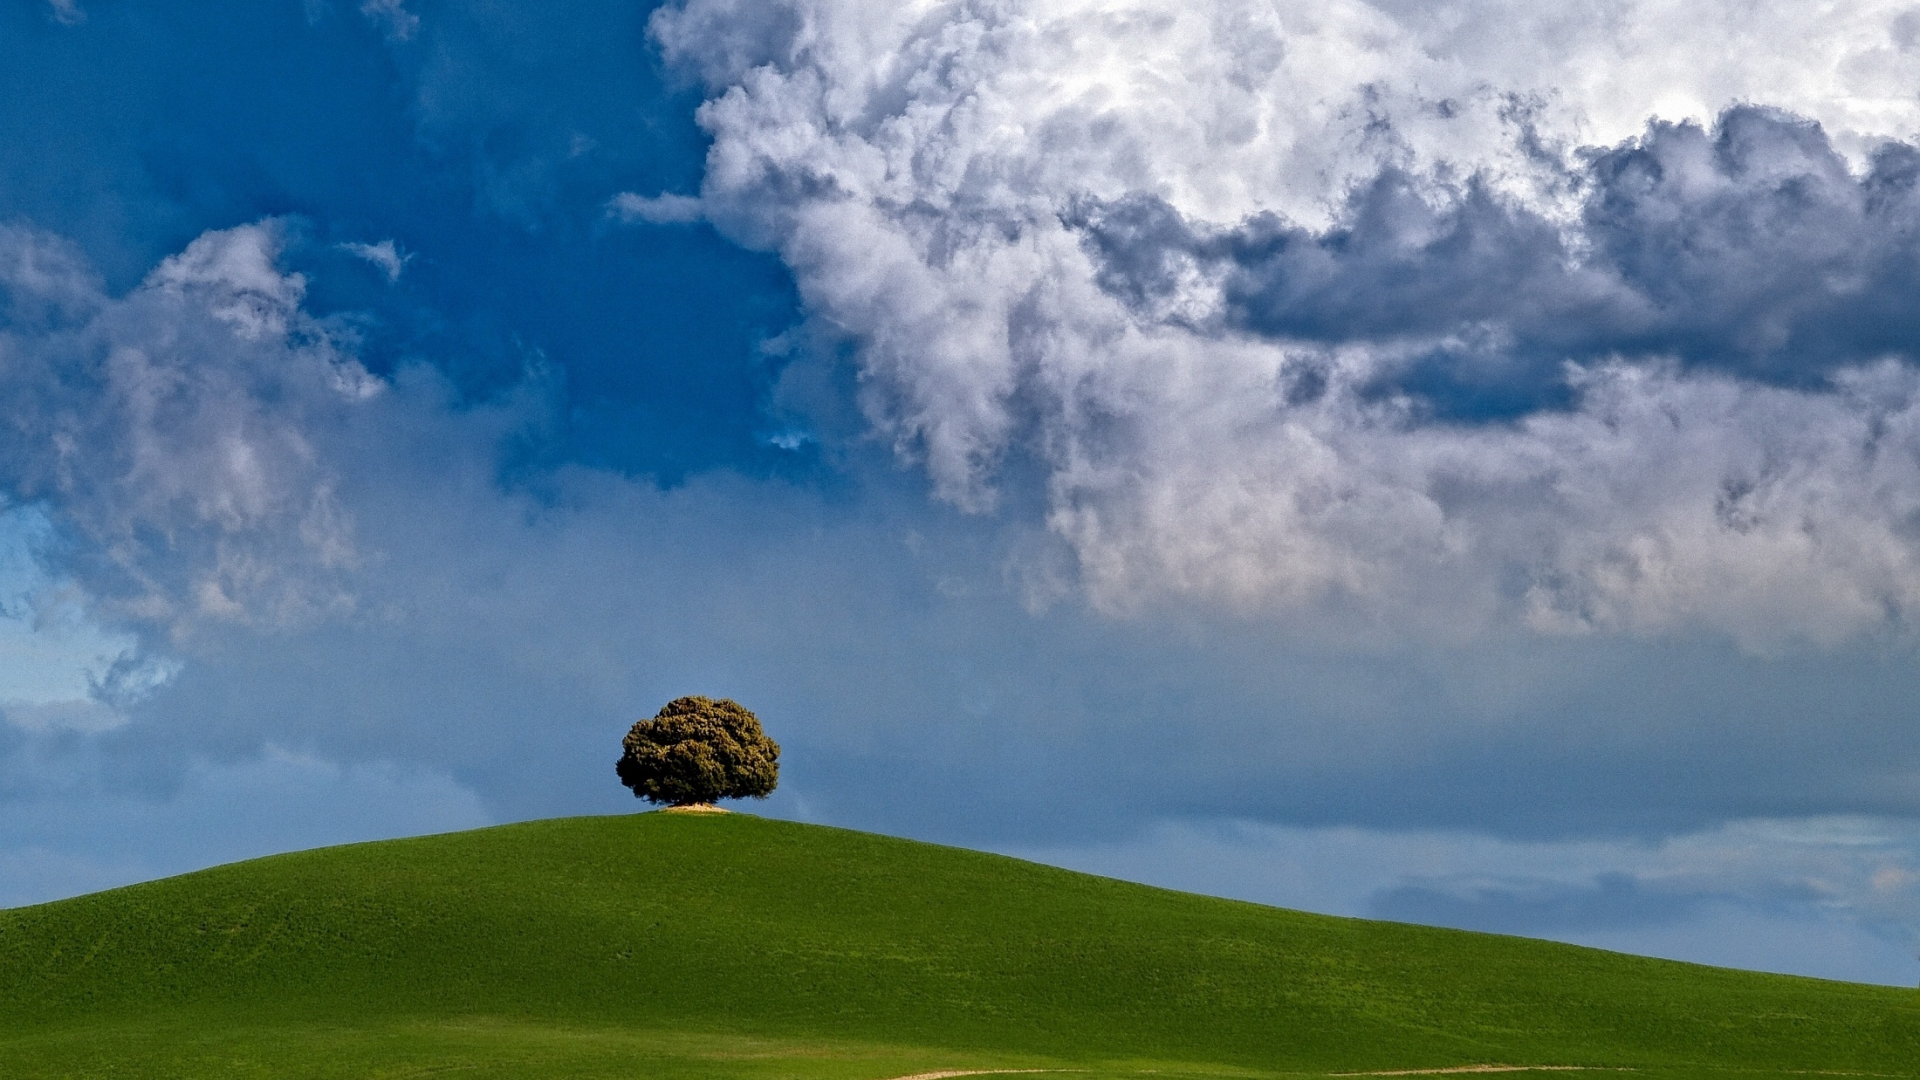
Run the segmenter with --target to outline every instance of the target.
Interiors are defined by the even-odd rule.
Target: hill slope
[[[1628,1068],[1659,1076],[1832,1071],[1920,1077],[1920,992],[1713,969],[1512,938],[1318,916],[1159,890],[967,851],[748,816],[644,815],[552,821],[278,856],[0,915],[0,1075],[29,1076],[409,1076],[452,1069],[471,1076],[887,1077],[958,1068],[1073,1068],[1082,1076],[1265,1075],[1445,1068],[1480,1063]]]

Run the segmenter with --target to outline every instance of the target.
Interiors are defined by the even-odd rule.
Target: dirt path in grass
[[[893,1078],[890,1080],[944,1080],[948,1078],[974,1076],[1071,1072],[1076,1070],[1035,1069],[987,1069],[985,1070],[952,1070],[928,1072]]]
[[[1389,1068],[1383,1072],[1329,1072],[1328,1076],[1447,1076],[1456,1072],[1632,1072],[1632,1068],[1615,1068],[1602,1065],[1456,1065],[1451,1068]]]
[[[1497,1073],[1533,1071],[1633,1071],[1625,1068],[1558,1065],[1509,1065],[1482,1064],[1478,1065],[1423,1069],[1336,1073],[1326,1075],[1336,1077],[1386,1077]],[[1061,1073],[1080,1071],[1069,1069],[985,1069],[981,1070],[950,1070],[927,1072],[892,1078],[890,1080],[945,1080],[949,1078],[990,1075]]]

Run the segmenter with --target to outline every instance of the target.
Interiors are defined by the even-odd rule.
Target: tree
[[[695,696],[678,698],[664,706],[653,719],[636,722],[623,741],[624,752],[616,767],[621,781],[638,798],[674,806],[710,803],[721,798],[765,797],[777,787],[779,746],[765,734],[756,715],[731,700]]]

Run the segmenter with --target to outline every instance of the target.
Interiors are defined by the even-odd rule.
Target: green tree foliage
[[[777,787],[779,746],[765,734],[755,714],[731,700],[693,696],[676,699],[663,707],[653,719],[637,722],[623,740],[624,752],[616,767],[621,781],[640,799],[677,806],[712,802],[723,798],[766,797]]]

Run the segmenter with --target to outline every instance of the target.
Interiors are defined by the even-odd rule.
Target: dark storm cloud
[[[1561,364],[1619,355],[1654,355],[1775,385],[1818,386],[1836,369],[1888,356],[1920,356],[1920,149],[1892,141],[1875,150],[1863,175],[1854,175],[1817,124],[1779,111],[1743,105],[1723,112],[1711,131],[1690,123],[1653,123],[1640,138],[1588,154],[1564,182],[1579,195],[1579,218],[1565,229],[1537,209],[1500,198],[1477,178],[1449,188],[1390,168],[1353,192],[1336,227],[1316,233],[1266,213],[1228,229],[1194,223],[1151,195],[1082,204],[1072,218],[1099,259],[1101,285],[1154,319],[1199,273],[1218,284],[1215,328],[1323,344],[1412,342],[1414,355],[1377,389],[1413,391],[1455,416],[1510,414],[1565,401]]]

